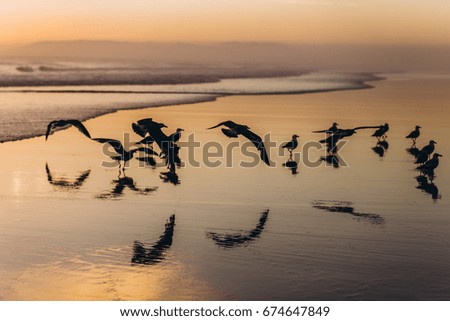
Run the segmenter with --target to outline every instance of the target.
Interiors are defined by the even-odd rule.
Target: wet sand
[[[342,128],[390,123],[388,135],[389,148],[382,158],[373,152],[377,140],[370,136],[374,130],[361,131],[353,136],[340,154],[349,166],[337,168],[323,164],[313,169],[300,164],[296,176],[282,166],[288,155],[271,158],[279,164],[273,168],[260,164],[252,169],[237,166],[245,157],[235,150],[232,169],[222,165],[216,168],[186,166],[178,170],[180,185],[165,183],[159,178],[160,168],[141,167],[136,160],[131,160],[122,193],[117,193],[118,169],[100,166],[109,159],[102,154],[102,145],[85,138],[74,128],[54,133],[47,142],[41,137],[0,145],[2,158],[0,196],[2,207],[0,214],[0,299],[5,300],[392,300],[448,300],[450,291],[449,207],[450,183],[450,147],[445,143],[450,130],[450,114],[448,110],[450,81],[445,79],[395,79],[375,83],[375,89],[298,95],[240,96],[220,98],[216,101],[189,105],[121,111],[85,121],[92,136],[123,139],[123,133],[130,133],[132,139],[138,138],[131,130],[130,123],[148,116],[166,124],[170,134],[178,127],[185,128],[182,141],[192,132],[201,144],[212,141],[225,144],[231,141],[218,130],[207,131],[206,128],[228,119],[249,125],[253,131],[262,135],[270,132],[273,139],[279,143],[289,140],[292,134],[300,134],[300,146],[324,137],[311,131],[327,128],[336,120]],[[439,142],[435,149],[444,155],[433,182],[439,189],[439,200],[418,188],[412,157],[405,151],[411,144],[404,138],[417,124],[423,128],[417,145],[424,146],[431,138]],[[172,240],[155,263],[147,265],[132,263],[134,245],[137,240],[150,249],[164,233],[166,221],[173,212],[177,217]],[[236,246],[222,246],[210,236],[255,236]],[[353,211],[331,211],[316,207],[318,203],[333,206],[353,207]],[[318,160],[324,151],[312,151],[309,158]],[[182,148],[181,159],[188,159],[187,150]],[[377,219],[353,214],[376,214]],[[262,226],[261,215],[269,209]],[[196,159],[201,160],[201,151],[196,151]]]

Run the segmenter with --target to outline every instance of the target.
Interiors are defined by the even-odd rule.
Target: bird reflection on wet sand
[[[294,175],[298,174],[298,164],[297,162],[293,160],[292,155],[291,156],[287,162],[282,165],[290,170],[291,170],[292,175]]]
[[[433,183],[433,180],[434,176],[429,177],[428,175],[424,175],[422,172],[421,175],[416,177],[417,183],[418,181],[418,186],[415,187],[431,195],[433,200],[441,199],[441,195],[439,193],[438,187]]]
[[[103,199],[116,199],[120,198],[123,194],[125,187],[136,193],[142,195],[146,195],[153,192],[157,190],[157,187],[152,187],[140,188],[136,187],[134,180],[130,177],[123,175],[119,174],[118,179],[111,181],[114,186],[111,191],[103,193],[97,195],[96,198]]]
[[[385,140],[378,140],[374,148],[373,146],[372,149],[375,153],[381,157],[384,157],[389,147],[389,143]]]
[[[89,176],[91,171],[90,169],[82,172],[76,177],[74,181],[71,181],[66,177],[55,178],[51,172],[47,162],[45,168],[46,169],[47,177],[48,182],[52,185],[65,190],[77,190],[82,186]]]
[[[326,162],[327,164],[332,166],[336,168],[339,168],[341,165],[341,161],[339,157],[340,156],[332,155],[326,155],[328,156],[323,156],[319,159],[323,162]]]
[[[314,208],[330,211],[329,212],[345,213],[352,215],[355,219],[367,221],[372,224],[381,225],[385,224],[385,220],[380,214],[365,213],[355,212],[354,208],[351,202],[345,201],[335,201],[321,200],[317,200],[312,202],[313,209]]]
[[[165,225],[165,229],[159,240],[150,247],[146,247],[145,244],[139,241],[135,241],[133,247],[133,255],[131,261],[132,263],[137,264],[150,265],[159,263],[164,260],[166,251],[171,247],[173,240],[174,229],[175,223],[175,214],[173,214]]]
[[[243,233],[238,233],[222,234],[214,232],[208,232],[206,236],[214,241],[217,246],[224,248],[233,248],[241,246],[246,246],[251,242],[259,238],[261,234],[265,227],[266,223],[268,219],[269,209],[262,212],[258,223],[254,229]]]

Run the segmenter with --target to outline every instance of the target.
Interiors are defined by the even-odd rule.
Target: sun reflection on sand
[[[177,264],[153,266],[121,266],[113,264],[97,264],[77,259],[70,259],[66,261],[53,262],[48,264],[39,265],[5,275],[13,290],[9,289],[7,285],[3,284],[5,288],[2,292],[10,300],[18,300],[22,299],[33,300],[175,300],[204,300],[218,298],[217,293],[210,288],[207,283],[186,274],[191,269],[181,264]]]

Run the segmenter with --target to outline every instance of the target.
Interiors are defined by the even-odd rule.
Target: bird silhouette
[[[57,120],[53,121],[48,124],[46,133],[45,138],[47,140],[49,135],[50,135],[52,130],[58,128],[62,127],[71,126],[70,125],[75,127],[88,138],[91,138],[90,134],[86,128],[79,120],[74,119],[70,119],[68,120]]]
[[[173,238],[175,223],[175,214],[170,216],[169,221],[165,225],[165,229],[159,240],[150,247],[146,247],[145,244],[139,241],[135,241],[133,247],[133,255],[131,261],[132,263],[137,264],[150,265],[159,263],[164,260],[166,251],[171,247],[173,242]]]
[[[292,136],[292,140],[281,145],[281,148],[285,148],[286,149],[291,153],[292,153],[292,151],[298,147],[298,141],[297,139],[299,136],[295,134],[295,135]]]
[[[420,130],[421,126],[416,125],[414,130],[407,135],[406,138],[410,138],[412,140],[413,144],[412,146],[415,146],[416,143],[416,139],[420,136]]]
[[[213,232],[208,232],[207,237],[213,240],[217,246],[225,248],[232,248],[244,245],[246,245],[250,242],[260,237],[260,235],[264,229],[268,218],[269,208],[261,213],[258,223],[255,228],[251,230],[244,233],[222,234],[217,233]]]
[[[169,141],[174,143],[178,142],[181,137],[181,132],[185,130],[181,128],[177,128],[176,132],[168,136],[169,140]]]
[[[352,215],[355,219],[359,220],[363,219],[373,224],[382,225],[384,224],[385,220],[381,215],[372,213],[364,213],[356,212],[353,206],[352,207],[352,202],[344,201],[335,201],[321,200],[317,200],[312,202],[312,207],[318,209],[325,210],[331,212],[343,213]]]
[[[137,122],[132,124],[132,128],[135,133],[144,138],[149,135],[153,141],[157,144],[161,151],[166,151],[168,147],[167,146],[170,140],[168,136],[162,131],[162,128],[167,128],[166,124],[156,122],[151,118],[142,119],[137,121]]]
[[[338,141],[342,139],[342,138],[349,137],[353,135],[359,130],[364,129],[379,128],[379,126],[360,126],[355,128],[347,129],[339,129],[333,134],[324,139],[318,142],[323,143],[327,145],[327,153],[332,154],[336,152],[337,146]]]
[[[260,153],[260,157],[263,162],[270,166],[270,160],[261,137],[249,130],[251,129],[246,125],[237,124],[232,121],[228,120],[220,123],[212,127],[208,128],[208,130],[216,128],[221,126],[225,126],[229,128],[221,128],[222,132],[229,138],[235,138],[241,135],[245,137],[252,142],[254,146],[258,149]]]
[[[416,169],[423,171],[421,172],[426,172],[433,171],[438,167],[439,163],[439,157],[442,157],[442,155],[438,153],[434,153],[432,158],[420,166],[419,165]]]
[[[126,188],[140,195],[147,195],[157,190],[157,187],[149,187],[141,188],[137,187],[135,182],[134,182],[133,178],[126,176],[124,173],[123,177],[119,171],[118,177],[112,181],[113,188],[110,191],[102,193],[96,196],[96,198],[101,199],[119,199],[122,195],[125,189]]]
[[[387,137],[387,135],[386,134],[389,129],[389,125],[390,124],[386,123],[383,125],[379,126],[379,127],[372,135],[372,137],[376,137],[378,140],[379,141],[382,139],[386,139]]]
[[[125,170],[126,163],[133,158],[134,154],[139,151],[145,152],[148,155],[159,155],[153,149],[146,147],[142,147],[134,149],[129,150],[125,150],[121,142],[117,140],[109,138],[93,138],[92,140],[99,142],[99,143],[108,144],[113,147],[117,155],[109,155],[110,158],[117,161],[119,165],[119,169],[123,168]],[[123,167],[121,166],[121,162],[123,162]]]
[[[435,144],[437,144],[434,140],[430,140],[428,145],[427,145],[420,150],[417,156],[417,158],[415,162],[415,164],[422,164],[429,160],[430,155],[434,152],[435,148]]]
[[[79,176],[75,178],[74,182],[69,180],[65,177],[59,178],[55,178],[53,174],[52,174],[48,165],[48,163],[47,162],[45,168],[46,170],[48,183],[63,189],[70,190],[76,190],[80,188],[82,186],[89,176],[91,171],[90,169],[85,171],[81,172]]]
[[[439,189],[433,182],[431,177],[429,182],[428,176],[423,175],[419,175],[421,176],[416,177],[417,183],[418,181],[418,186],[415,187],[431,195],[433,200],[436,200],[440,198]]]
[[[327,133],[329,135],[334,133],[338,131],[339,130],[337,126],[339,125],[338,123],[334,122],[333,122],[332,126],[329,128],[325,130],[321,130],[313,131],[313,133]]]

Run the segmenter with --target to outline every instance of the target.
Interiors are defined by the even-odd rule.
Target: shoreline
[[[150,108],[155,108],[205,103],[206,102],[214,102],[219,98],[233,96],[264,96],[287,95],[297,95],[321,93],[355,90],[371,89],[375,86],[366,83],[368,82],[385,80],[388,78],[379,76],[375,73],[357,73],[349,75],[358,76],[362,78],[346,81],[351,84],[342,87],[315,89],[303,89],[287,91],[259,92],[248,92],[236,93],[221,91],[210,92],[206,91],[118,91],[111,90],[109,91],[81,90],[80,91],[74,90],[22,90],[18,91],[4,90],[0,89],[0,93],[33,93],[78,94],[76,93],[85,94],[149,94],[180,95],[196,95],[200,97],[185,98],[177,101],[176,97],[172,100],[167,102],[147,103],[144,105],[139,104],[126,106],[118,108],[106,108],[101,111],[85,117],[76,118],[82,122],[120,111],[127,110],[136,110]],[[12,139],[1,139],[0,143],[10,143],[43,136],[45,135],[45,127],[42,132],[43,133],[26,135]],[[234,78],[233,80],[246,79],[250,78]],[[275,77],[285,79],[292,76],[285,77]],[[309,74],[304,72],[300,77]],[[266,78],[254,78],[257,79],[268,79]],[[209,85],[215,83],[205,83]]]

